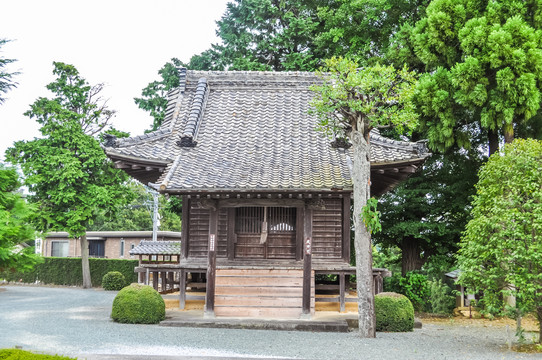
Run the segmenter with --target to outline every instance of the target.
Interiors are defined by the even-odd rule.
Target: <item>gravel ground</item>
[[[506,344],[506,330],[502,328],[489,328],[478,326],[461,326],[450,324],[424,324],[423,328],[409,333],[378,333],[376,339],[360,339],[353,333],[322,333],[257,330],[180,328],[162,327],[155,325],[133,325],[113,323],[110,318],[111,305],[116,293],[93,289],[40,287],[30,286],[1,286],[0,291],[0,349],[20,346],[24,349],[94,359],[144,359],[151,358],[204,359],[247,358],[345,359],[541,359],[541,354],[523,354],[507,351]]]

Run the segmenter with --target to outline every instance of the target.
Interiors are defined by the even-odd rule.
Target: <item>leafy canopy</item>
[[[144,186],[135,181],[131,181],[126,186],[126,191],[133,193],[133,200],[127,204],[120,204],[118,211],[112,214],[105,211],[101,212],[94,220],[88,230],[91,231],[149,231],[153,229],[153,203],[151,194],[146,191]],[[160,224],[159,229],[163,231],[181,231],[181,221],[175,210],[170,207],[175,198],[166,199],[163,195],[159,195],[159,214]]]
[[[153,119],[153,124],[150,131],[154,131],[158,129],[163,122],[168,101],[166,96],[169,91],[178,87],[180,81],[177,68],[184,65],[181,61],[176,58],[172,58],[171,61],[166,63],[158,72],[161,78],[162,79],[149,83],[142,91],[141,98],[134,98],[135,103],[137,104],[139,108],[149,112]]]
[[[474,186],[478,179],[476,174],[482,162],[481,155],[474,151],[468,152],[451,151],[445,154],[434,154],[425,161],[422,169],[399,185],[394,190],[383,195],[379,199],[378,209],[381,211],[382,231],[373,235],[373,242],[387,248],[399,247],[403,253],[403,259],[402,269],[403,275],[412,270],[419,270],[431,257],[435,256],[452,261],[462,233],[469,218],[471,208],[470,203],[474,194]],[[406,255],[414,252],[411,257]]]
[[[415,54],[425,64],[427,72],[420,79],[415,98],[421,115],[420,120],[421,130],[426,132],[432,147],[441,151],[455,144],[467,148],[470,144],[467,124],[473,122],[479,123],[482,129],[500,133],[508,143],[513,139],[515,126],[529,121],[539,111],[541,98],[542,62],[542,25],[538,1],[512,1],[434,0],[427,8],[427,16],[418,22],[412,30],[410,38]]]
[[[542,313],[542,141],[517,139],[513,143],[505,146],[502,154],[494,153],[480,172],[480,179],[476,187],[477,193],[473,202],[472,218],[467,225],[464,236],[461,241],[458,259],[460,268],[463,272],[460,277],[461,282],[476,291],[485,291],[484,301],[494,308],[499,306],[500,295],[516,295],[519,304],[526,310],[536,308],[541,321]]]
[[[39,257],[34,254],[34,247],[27,246],[26,242],[35,241],[36,233],[34,229],[30,224],[34,213],[34,208],[26,203],[19,191],[20,184],[16,170],[0,164],[0,272],[6,270],[12,270],[23,271],[31,269],[34,264],[38,262]]]
[[[412,101],[416,80],[414,74],[405,68],[397,70],[392,66],[385,66],[378,64],[372,67],[360,68],[357,63],[348,59],[334,57],[325,61],[325,66],[320,73],[325,81],[321,84],[311,87],[317,93],[311,104],[314,108],[313,112],[319,116],[320,122],[320,129],[329,136],[346,137],[351,130],[359,131],[368,136],[368,132],[373,128],[382,127],[396,127],[399,132],[409,131],[417,125],[417,116]]]
[[[29,141],[18,141],[6,153],[6,158],[14,164],[19,164],[25,176],[25,182],[31,194],[28,199],[36,203],[40,213],[37,224],[40,231],[49,230],[66,231],[73,237],[80,237],[84,235],[88,226],[102,209],[114,209],[116,204],[124,199],[124,188],[122,184],[126,177],[122,172],[114,168],[112,164],[106,157],[94,135],[104,128],[113,114],[99,98],[99,87],[91,86],[81,77],[75,67],[55,61],[53,72],[58,78],[46,87],[53,92],[54,98],[40,98],[33,103],[25,114],[39,123],[42,137]]]

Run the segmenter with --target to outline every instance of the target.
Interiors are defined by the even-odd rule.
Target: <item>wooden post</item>
[[[145,279],[145,283],[143,284],[148,285],[149,285],[149,276],[150,278],[149,272],[150,272],[149,268],[146,268]]]
[[[218,211],[215,207],[210,209],[209,228],[208,259],[206,291],[205,309],[204,316],[207,317],[214,317],[215,288],[216,268],[216,249],[218,237],[217,238],[218,224]]]
[[[304,207],[299,205],[296,209],[296,261],[300,261],[303,259],[304,249]]]
[[[152,274],[153,278],[153,287],[157,292],[158,290],[158,286],[159,272],[155,271],[154,270]]]
[[[350,263],[351,251],[351,200],[350,195],[346,195],[343,199],[343,211],[342,218],[343,222],[342,227],[343,231],[342,236],[342,243],[343,249],[342,256],[343,254],[343,259],[346,263]]]
[[[183,269],[180,270],[179,289],[179,306],[180,310],[185,308],[186,298],[186,271]]]
[[[303,285],[302,308],[302,317],[310,317],[311,311],[311,270],[312,266],[311,262],[312,254],[312,216],[313,210],[307,207],[306,206],[304,213],[304,242],[303,247],[304,251],[303,274]]]
[[[235,243],[236,239],[235,228],[235,208],[228,208],[227,211],[228,217],[227,240],[227,258],[230,260],[234,260],[235,252]]]
[[[185,260],[188,256],[189,223],[190,219],[190,204],[191,202],[188,196],[182,196],[182,216],[181,221],[182,221],[181,244],[181,258]]]
[[[344,272],[340,272],[339,275],[339,285],[340,293],[339,297],[340,303],[340,312],[345,312],[345,276]]]
[[[171,271],[169,272],[168,273],[168,286],[170,290],[174,290],[174,273],[175,272]]]
[[[163,291],[167,290],[167,273],[165,272],[161,272],[160,276],[161,280],[161,291]]]
[[[145,274],[144,276],[143,272],[139,272],[138,275],[138,282],[141,283],[145,284]],[[141,268],[142,264],[142,255],[139,255],[139,262],[138,267]]]

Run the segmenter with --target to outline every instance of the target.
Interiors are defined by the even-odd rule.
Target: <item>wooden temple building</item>
[[[313,96],[310,86],[321,80],[313,74],[300,72],[204,72],[179,69],[180,87],[169,93],[166,116],[159,130],[144,135],[122,139],[108,138],[104,147],[109,158],[133,177],[162,193],[182,197],[182,234],[179,261],[144,265],[143,271],[162,273],[173,272],[177,274],[180,287],[180,307],[184,307],[187,274],[205,274],[205,313],[209,316],[306,317],[314,311],[315,274],[336,274],[339,279],[341,311],[344,307],[346,282],[349,274],[355,274],[355,268],[350,266],[351,244],[351,199],[352,191],[350,151],[347,144],[334,143],[316,130],[317,117],[309,114],[310,101]],[[371,192],[377,196],[387,191],[414,172],[428,155],[423,144],[389,140],[374,132],[371,136]],[[383,269],[374,269],[376,292],[381,291]]]

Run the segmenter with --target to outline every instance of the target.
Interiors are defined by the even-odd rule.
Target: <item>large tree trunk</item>
[[[92,287],[90,271],[89,264],[89,255],[88,242],[86,234],[80,237],[81,252],[82,268],[83,288],[90,288]]]
[[[538,343],[541,344],[542,344],[542,306],[538,306],[536,307],[537,319],[539,323],[539,336]]]
[[[354,242],[356,261],[356,272],[357,286],[359,330],[361,337],[368,338],[374,338],[376,335],[376,324],[374,306],[374,292],[372,272],[372,256],[371,237],[361,217],[362,209],[366,204],[370,194],[370,144],[359,131],[352,130],[350,136],[353,147],[353,172],[352,176],[354,201],[353,210],[354,227],[355,231]]]
[[[407,272],[416,270],[420,270],[425,262],[421,257],[421,249],[417,240],[413,238],[404,238],[401,243],[402,257],[402,276],[405,276]]]
[[[514,138],[514,131],[513,124],[506,124],[503,129],[504,139],[506,144],[509,144],[513,142]]]
[[[499,150],[499,138],[497,130],[488,130],[488,134],[489,152],[489,156],[490,156]]]

